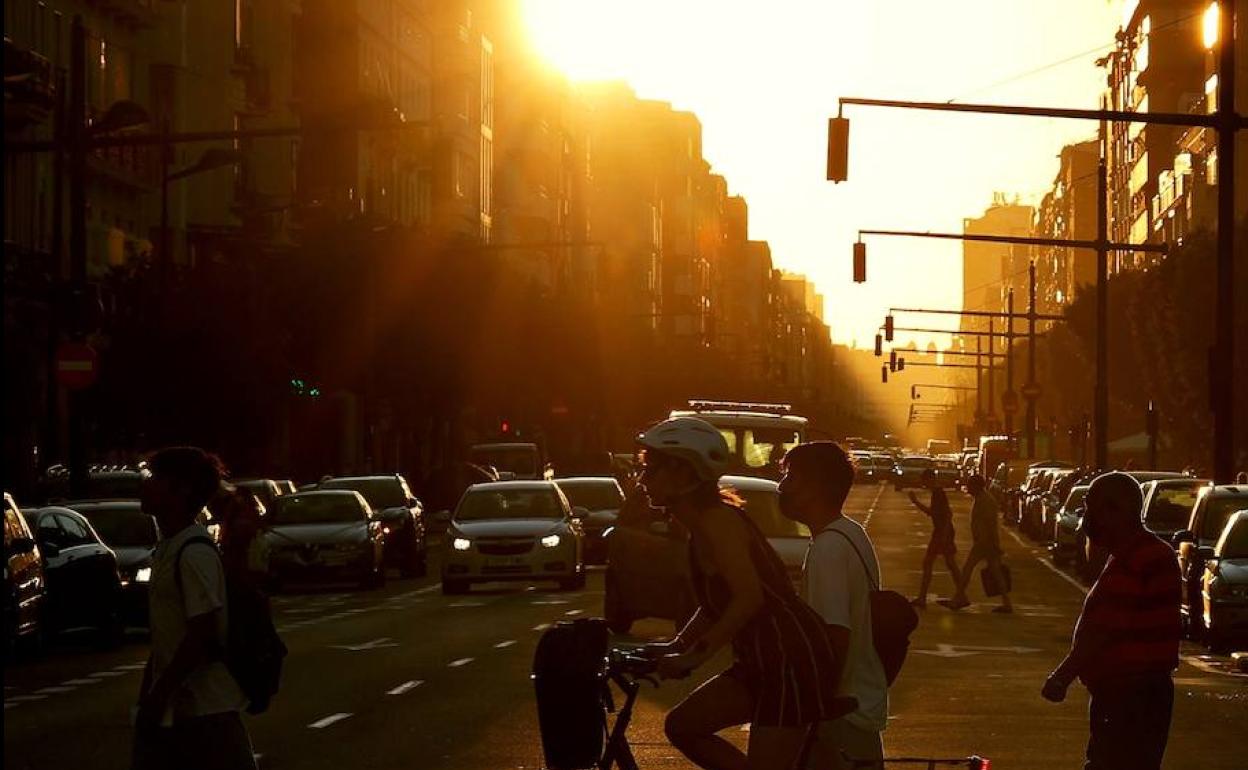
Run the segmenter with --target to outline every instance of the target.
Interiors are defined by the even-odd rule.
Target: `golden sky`
[[[665,100],[702,118],[705,156],[750,205],[750,237],[769,240],[777,267],[810,274],[826,297],[826,316],[836,341],[867,347],[888,306],[960,307],[962,290],[959,244],[893,239],[872,242],[866,285],[850,282],[851,245],[859,228],[961,231],[962,218],[981,214],[998,190],[1034,203],[1049,189],[1062,145],[1095,135],[1092,123],[1031,118],[975,116],[851,107],[850,182],[834,186],[825,180],[826,123],[841,96],[1096,108],[1106,77],[1093,60],[1110,48],[1124,10],[1121,0],[524,0],[532,31],[544,55],[576,80],[625,79],[645,98]]]

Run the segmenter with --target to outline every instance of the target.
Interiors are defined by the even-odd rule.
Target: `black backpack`
[[[258,587],[227,575],[226,584],[228,622],[227,646],[222,657],[228,669],[249,701],[247,711],[252,714],[263,713],[278,690],[283,662],[287,652],[273,622],[268,597]],[[201,543],[217,549],[211,539],[202,536],[189,538],[183,543],[175,557],[174,567],[179,594],[182,590],[180,567],[181,554],[189,545]]]
[[[873,644],[882,664],[888,686],[893,684],[904,662],[908,649],[910,636],[917,627],[919,622],[917,611],[903,595],[895,591],[882,589],[875,582],[864,558],[850,537],[843,532],[829,527],[826,531],[835,532],[845,538],[860,560],[872,589],[869,599],[872,626]]]
[[[605,621],[600,618],[587,618],[560,622],[543,632],[535,652],[532,673],[535,688],[540,731],[547,770],[572,770],[595,767],[603,756],[609,695],[606,677],[609,635]]]

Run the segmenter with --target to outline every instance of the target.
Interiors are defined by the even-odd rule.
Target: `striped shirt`
[[[1181,577],[1175,553],[1171,547],[1151,533],[1141,532],[1118,553],[1110,557],[1103,571],[1086,598],[1079,622],[1080,629],[1086,628],[1107,635],[1108,641],[1088,663],[1080,674],[1081,680],[1089,686],[1126,677],[1171,672],[1178,667],[1181,632]]]

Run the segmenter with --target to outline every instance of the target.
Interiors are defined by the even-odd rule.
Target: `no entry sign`
[[[56,376],[59,384],[69,390],[80,390],[91,386],[96,380],[98,358],[96,353],[89,345],[79,342],[63,342],[58,346],[56,358]]]

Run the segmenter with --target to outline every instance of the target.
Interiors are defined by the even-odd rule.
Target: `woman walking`
[[[922,473],[922,485],[932,493],[928,506],[921,503],[912,491],[909,495],[911,502],[932,520],[933,530],[923,560],[923,572],[918,596],[911,602],[918,609],[926,609],[926,600],[932,577],[934,564],[937,558],[943,558],[956,587],[961,585],[961,572],[956,561],[956,544],[951,510],[946,493],[939,487],[934,470],[929,468]]]

